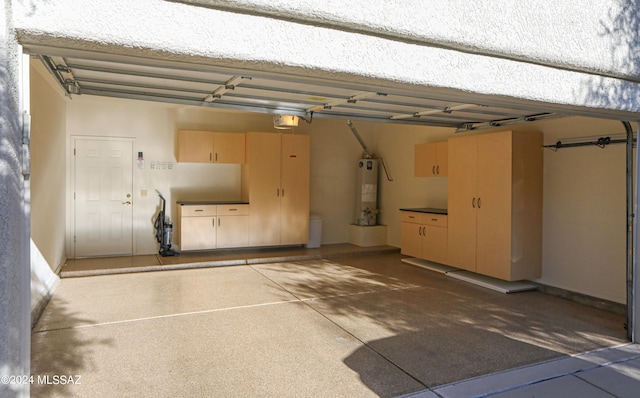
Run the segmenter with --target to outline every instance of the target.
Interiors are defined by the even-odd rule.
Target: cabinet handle
[[[216,220],[214,217],[212,220],[212,227],[215,227],[216,225]]]
[[[218,159],[218,153],[215,153],[215,160],[217,163]]]
[[[195,209],[194,212],[202,212],[205,210],[201,209]]]
[[[478,209],[482,208],[481,207],[481,198],[478,198]]]
[[[475,205],[476,199],[475,196],[472,200],[472,207],[474,208],[476,207]]]
[[[284,197],[285,193],[284,189],[281,189],[281,196]]]
[[[436,174],[440,175],[439,174],[439,165],[437,165],[436,168]]]
[[[277,196],[279,197],[280,196],[280,192],[279,188],[275,191],[277,191]]]
[[[237,211],[237,209],[235,208],[232,208],[228,209],[228,211]]]
[[[210,163],[212,160],[212,153],[210,153]]]
[[[218,218],[218,228],[220,225],[220,218]]]
[[[436,172],[435,170],[436,166],[434,164],[432,167],[432,174],[434,174],[435,176]]]

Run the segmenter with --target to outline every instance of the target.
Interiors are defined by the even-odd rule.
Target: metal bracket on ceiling
[[[459,133],[497,127],[519,124],[530,122],[559,118],[564,117],[563,115],[552,113],[540,113],[538,114],[534,114],[521,117],[517,117],[504,119],[494,120],[486,122],[469,122],[461,124],[454,132]]]
[[[482,106],[477,104],[459,104],[461,105],[447,106],[443,108],[430,109],[428,110],[415,112],[411,114],[401,114],[393,115],[389,117],[391,120],[395,120],[415,118],[419,118],[423,116],[432,115],[443,113],[446,114],[450,114],[454,111],[458,111],[472,108]]]
[[[354,104],[361,99],[378,95],[380,96],[384,96],[388,95],[384,93],[370,92],[364,92],[352,95],[347,98],[339,99],[306,109],[306,113],[312,112],[331,109],[332,107],[347,104]]]
[[[53,75],[60,86],[65,91],[65,95],[71,98],[71,94],[81,94],[81,90],[75,78],[71,69],[66,64],[64,58],[58,57],[57,63],[52,57],[44,56],[40,56],[38,57],[49,72]]]
[[[240,84],[243,79],[251,80],[251,77],[239,76],[234,76],[229,79],[222,85],[218,87],[210,94],[205,97],[203,101],[210,103],[222,97],[227,91],[234,90],[236,86]]]
[[[617,138],[613,139],[609,136],[606,137],[599,137],[596,139],[584,139],[576,141],[568,142],[563,142],[559,140],[554,144],[549,145],[545,145],[542,147],[556,151],[562,148],[578,147],[587,146],[596,146],[600,148],[604,148],[609,145],[616,144],[627,143],[627,138]],[[631,143],[636,144],[636,138],[633,138]]]

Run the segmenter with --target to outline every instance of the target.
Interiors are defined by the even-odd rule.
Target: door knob
[[[132,204],[131,201],[125,201],[127,202],[122,202],[123,205],[127,205],[128,206]]]

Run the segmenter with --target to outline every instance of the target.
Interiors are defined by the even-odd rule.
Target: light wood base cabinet
[[[447,216],[439,214],[425,213],[405,211],[401,211],[401,253],[410,256],[440,263],[446,264],[448,252],[447,245]]]
[[[181,251],[200,250],[209,250],[219,248],[235,248],[248,246],[249,228],[249,206],[242,204],[237,205],[179,205],[179,235],[178,244]]]
[[[508,281],[539,278],[541,273],[542,211],[542,135],[538,133],[515,133],[509,131],[504,132],[449,138],[448,223],[449,265]]]
[[[178,244],[181,251],[214,249],[216,246],[216,237],[217,209],[215,205],[199,205],[195,206],[179,206],[179,235]]]

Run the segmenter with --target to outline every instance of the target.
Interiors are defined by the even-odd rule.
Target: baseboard
[[[537,286],[539,291],[546,294],[559,297],[582,304],[620,315],[627,316],[627,306],[623,304],[579,293],[556,287],[534,282]]]

